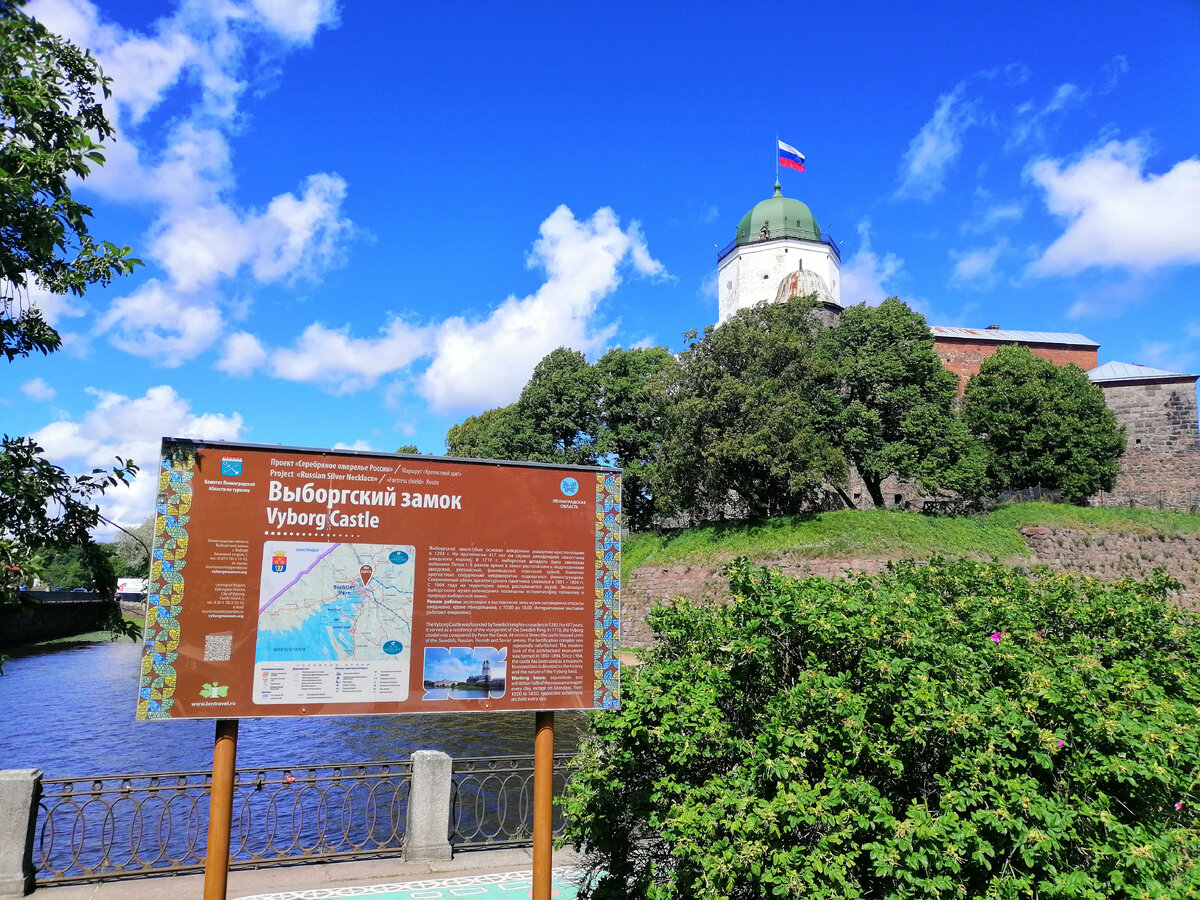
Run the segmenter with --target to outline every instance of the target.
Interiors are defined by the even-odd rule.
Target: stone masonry
[[[1126,577],[1145,578],[1157,567],[1165,570],[1184,585],[1172,601],[1183,608],[1200,612],[1200,535],[1134,534],[1034,527],[1022,530],[1031,555],[1003,561],[1007,564],[1024,567],[1042,564],[1054,571],[1069,572],[1110,582]],[[650,608],[680,595],[695,599],[721,600],[729,595],[720,564],[702,566],[672,565],[643,565],[633,572],[622,590],[622,646],[627,649],[649,648],[653,637],[646,622]],[[791,575],[839,577],[848,571],[876,574],[884,570],[889,559],[880,557],[837,559],[802,559],[785,555],[755,562]]]
[[[1160,379],[1101,383],[1107,404],[1126,431],[1126,450],[1114,492],[1096,497],[1097,505],[1131,505],[1200,511],[1200,426],[1197,419],[1196,376],[1185,376]]]

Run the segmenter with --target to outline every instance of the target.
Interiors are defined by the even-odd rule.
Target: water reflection
[[[134,719],[141,645],[127,642],[62,645],[17,656],[5,663],[0,688],[0,768],[40,768],[48,778],[159,771],[205,770],[211,767],[214,724],[208,721],[169,721],[138,723]],[[479,712],[462,714],[244,719],[239,729],[238,764],[242,767],[350,762],[407,758],[415,749],[439,749],[453,756],[482,756],[532,753],[534,714]],[[556,751],[574,751],[587,728],[587,712],[563,712],[556,715]]]

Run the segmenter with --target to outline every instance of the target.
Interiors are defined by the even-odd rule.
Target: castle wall
[[[1000,347],[1011,342],[993,342],[974,340],[966,340],[935,336],[934,348],[944,366],[960,378],[958,390],[961,395],[969,378],[978,372],[983,361],[994,355]],[[1098,366],[1098,353],[1096,347],[1081,347],[1069,345],[1024,343],[1034,355],[1060,366],[1074,363],[1087,372]]]
[[[1094,498],[1098,506],[1138,506],[1190,510],[1200,510],[1200,432],[1194,376],[1171,379],[1100,383],[1107,404],[1126,431],[1126,450],[1114,490]]]
[[[840,302],[840,267],[830,248],[821,242],[792,239],[780,239],[740,245],[718,265],[719,324],[723,324],[739,310],[765,302],[774,301],[780,283],[785,276],[802,268],[816,272],[825,282],[834,300]]]

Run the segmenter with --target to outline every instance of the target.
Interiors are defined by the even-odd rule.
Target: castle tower
[[[490,681],[490,660],[485,658],[482,664],[482,680],[485,682]]]
[[[740,221],[734,241],[718,253],[719,324],[723,324],[739,310],[764,302],[781,302],[791,297],[815,293],[822,300],[831,325],[840,313],[840,251],[830,236],[822,233],[814,216],[803,202],[782,196],[780,183],[776,179],[773,196],[756,204]]]

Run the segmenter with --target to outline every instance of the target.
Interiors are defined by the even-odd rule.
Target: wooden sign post
[[[235,719],[217,720],[211,786],[203,900],[225,900],[227,892],[237,740],[239,722]]]
[[[533,827],[532,900],[551,900],[551,874],[553,815],[554,716],[554,711],[538,711],[535,718]]]

